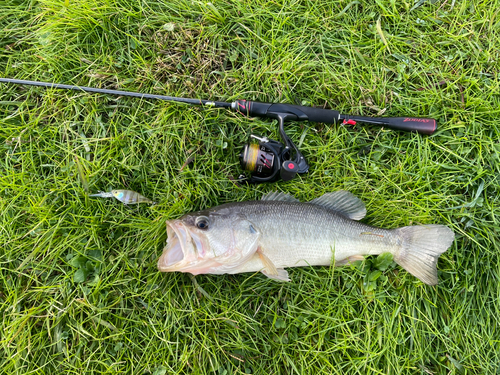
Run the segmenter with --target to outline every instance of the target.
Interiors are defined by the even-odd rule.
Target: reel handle
[[[280,171],[280,178],[284,181],[288,181],[294,178],[299,171],[299,166],[295,162],[291,160],[286,160],[288,161],[283,161]]]

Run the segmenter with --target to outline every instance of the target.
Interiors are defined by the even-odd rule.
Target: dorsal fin
[[[366,209],[364,203],[360,199],[349,192],[344,190],[340,190],[335,192],[325,194],[309,202],[309,203],[321,206],[334,211],[352,220],[361,220],[366,214]]]
[[[299,200],[288,194],[280,192],[272,192],[265,194],[262,198],[262,200],[271,201],[276,201],[295,202],[300,202]]]

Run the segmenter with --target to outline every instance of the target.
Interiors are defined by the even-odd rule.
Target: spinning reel
[[[282,113],[276,113],[273,117],[278,120],[280,134],[284,144],[278,141],[267,139],[269,138],[251,135],[251,138],[258,140],[260,143],[250,143],[245,145],[243,151],[240,155],[240,162],[243,169],[250,172],[250,177],[248,178],[243,174],[239,176],[239,180],[244,182],[255,183],[273,182],[280,179],[287,181],[293,179],[297,173],[307,173],[309,166],[305,158],[284,131],[284,123],[289,115]]]

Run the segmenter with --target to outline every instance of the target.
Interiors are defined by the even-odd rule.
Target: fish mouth
[[[167,221],[167,244],[164,249],[163,253],[158,261],[158,267],[161,272],[175,271],[179,271],[188,267],[200,257],[204,255],[205,251],[204,243],[198,235],[192,232],[186,227],[182,221],[176,220],[171,221]]]
[[[160,269],[167,269],[182,261],[184,258],[184,253],[187,246],[187,231],[182,224],[183,223],[173,222],[167,222],[167,244],[161,257],[160,257],[158,265]]]

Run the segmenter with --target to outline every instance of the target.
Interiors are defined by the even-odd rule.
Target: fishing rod
[[[237,100],[231,103],[225,102],[186,98],[118,90],[102,89],[82,86],[4,78],[0,78],[0,83],[8,83],[20,85],[38,86],[48,88],[79,91],[118,96],[125,96],[143,99],[151,99],[169,101],[214,108],[225,108],[246,116],[276,119],[278,122],[280,135],[284,143],[253,135],[251,137],[258,140],[258,144],[252,143],[245,145],[244,150],[240,157],[240,161],[243,168],[251,173],[251,177],[240,176],[240,180],[255,183],[275,181],[280,178],[286,181],[292,179],[297,173],[301,174],[307,172],[309,168],[305,158],[285,132],[284,123],[288,121],[307,121],[331,124],[345,124],[354,125],[358,122],[386,127],[392,129],[428,134],[434,133],[437,127],[436,120],[431,118],[405,117],[373,117],[342,114],[335,110],[279,103],[267,103],[244,100]]]

